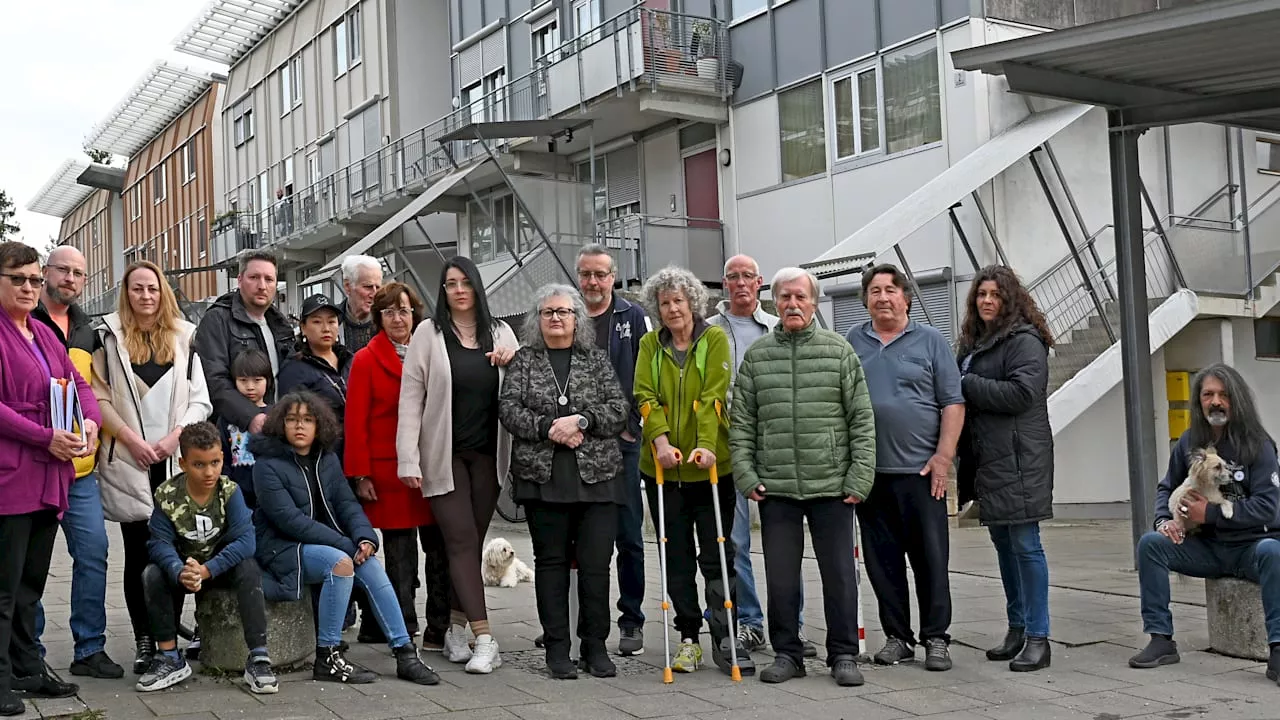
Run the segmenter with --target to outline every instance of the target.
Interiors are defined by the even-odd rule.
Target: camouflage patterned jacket
[[[246,558],[252,558],[256,550],[256,541],[251,513],[237,484],[225,476],[221,477],[207,505],[203,507],[197,506],[188,492],[184,474],[179,474],[158,486],[154,495],[155,505],[149,524],[151,538],[147,544],[151,561],[163,569],[175,584],[186,559],[190,556],[205,565],[213,578],[232,569]]]

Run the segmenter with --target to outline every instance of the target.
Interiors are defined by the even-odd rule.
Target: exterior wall
[[[122,204],[125,208],[123,251],[128,260],[149,259],[167,271],[209,266],[209,236],[213,214],[215,177],[213,144],[219,84],[215,84],[131,159],[127,170]],[[191,300],[201,300],[217,294],[217,272],[204,272],[180,276],[177,281],[184,295]],[[166,190],[162,200],[155,200],[154,185],[160,174],[162,166]],[[188,158],[195,163],[189,168],[183,168]]]
[[[58,238],[58,245],[72,245],[84,255],[89,276],[86,280],[81,302],[88,306],[106,295],[118,282],[122,269],[117,257],[121,254],[121,240],[118,231],[119,197],[106,190],[97,190],[62,220]]]

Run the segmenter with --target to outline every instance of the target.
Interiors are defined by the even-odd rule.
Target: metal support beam
[[[972,268],[976,273],[981,267],[969,242],[966,234],[955,212],[955,208],[959,206],[959,202],[948,209],[948,214],[952,224],[971,263]]]
[[[1251,306],[1254,298],[1253,292],[1254,286],[1251,245],[1251,233],[1249,211],[1249,202],[1247,188],[1247,173],[1246,168],[1243,133],[1239,128],[1235,129],[1237,154],[1241,180],[1239,189],[1241,211],[1240,211],[1246,279],[1245,292],[1248,301]]]
[[[1197,122],[1219,122],[1232,120],[1243,121],[1247,126],[1247,117],[1263,115],[1274,115],[1276,108],[1280,106],[1280,90],[1268,89],[1227,95],[1181,99],[1138,105],[1133,99],[1121,105],[1128,106],[1114,112],[1118,114],[1116,129],[1146,129],[1152,127]]]
[[[1157,232],[1160,237],[1178,289],[1187,287],[1184,275],[1170,242],[1163,223],[1160,219],[1154,204],[1144,184],[1140,181],[1141,196],[1148,212],[1152,217]]]
[[[1135,564],[1138,541],[1144,533],[1152,528],[1153,514],[1151,492],[1157,481],[1157,441],[1145,278],[1144,233],[1140,192],[1138,130],[1113,130],[1108,134],[1121,322],[1121,345],[1131,512],[1131,527]],[[1124,120],[1118,113],[1110,112],[1109,121],[1113,128]]]
[[[895,244],[894,249],[897,255],[902,271],[905,274],[912,289],[912,297],[917,301],[916,305],[921,309],[925,316],[927,324],[936,326],[929,312],[927,305],[924,301],[920,288],[916,279],[908,264],[904,254],[901,249],[900,244]]]
[[[971,194],[973,200],[988,234],[992,241],[993,246],[1002,265],[1009,267],[1010,264],[996,233],[994,225],[984,206],[978,191],[974,190]]]

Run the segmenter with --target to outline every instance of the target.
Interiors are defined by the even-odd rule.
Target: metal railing
[[[624,284],[641,281],[654,271],[671,264],[687,268],[704,282],[720,282],[724,260],[723,223],[717,219],[705,219],[680,216],[659,216],[631,214],[597,223],[597,241],[616,251],[615,259],[618,263]]]

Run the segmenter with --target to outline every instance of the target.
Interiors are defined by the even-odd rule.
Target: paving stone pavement
[[[618,678],[552,682],[542,671],[542,654],[531,642],[539,632],[532,584],[488,589],[490,616],[506,662],[490,676],[469,675],[437,655],[425,658],[444,678],[438,687],[421,687],[394,679],[394,661],[385,647],[352,644],[351,659],[383,675],[374,685],[354,686],[313,682],[308,671],[283,674],[280,694],[255,697],[244,688],[243,681],[197,674],[175,689],[144,695],[133,691],[134,676],[112,681],[73,678],[67,670],[73,655],[67,620],[71,564],[60,535],[46,595],[48,662],[58,675],[82,684],[76,699],[29,702],[25,718],[169,718],[173,720],[282,720],[294,718],[491,720],[665,718],[674,720],[755,719],[890,720],[922,716],[937,720],[1099,720],[1280,719],[1280,688],[1265,678],[1263,664],[1208,653],[1202,581],[1175,577],[1173,584],[1181,664],[1153,670],[1130,670],[1126,658],[1143,643],[1127,521],[1047,523],[1042,532],[1050,564],[1053,666],[1045,672],[1014,675],[1004,663],[987,662],[981,650],[1000,641],[1005,629],[1003,596],[994,555],[985,529],[952,528],[953,671],[929,674],[918,662],[887,668],[865,665],[866,686],[840,689],[830,679],[821,661],[811,661],[809,677],[770,687],[753,677],[735,685],[712,665],[665,686],[661,681],[661,612],[659,608],[656,545],[648,543],[646,654],[619,662]],[[108,597],[108,653],[124,666],[132,661],[132,638],[119,581],[119,527],[108,522],[113,552]],[[809,552],[805,560],[806,634],[821,646],[825,633],[817,566]],[[533,560],[526,528],[497,522],[489,535],[507,537],[527,563]],[[874,598],[864,577],[862,586],[869,652],[882,643]],[[761,669],[771,661],[769,652],[757,652],[754,659]],[[755,567],[763,573],[757,534]]]

